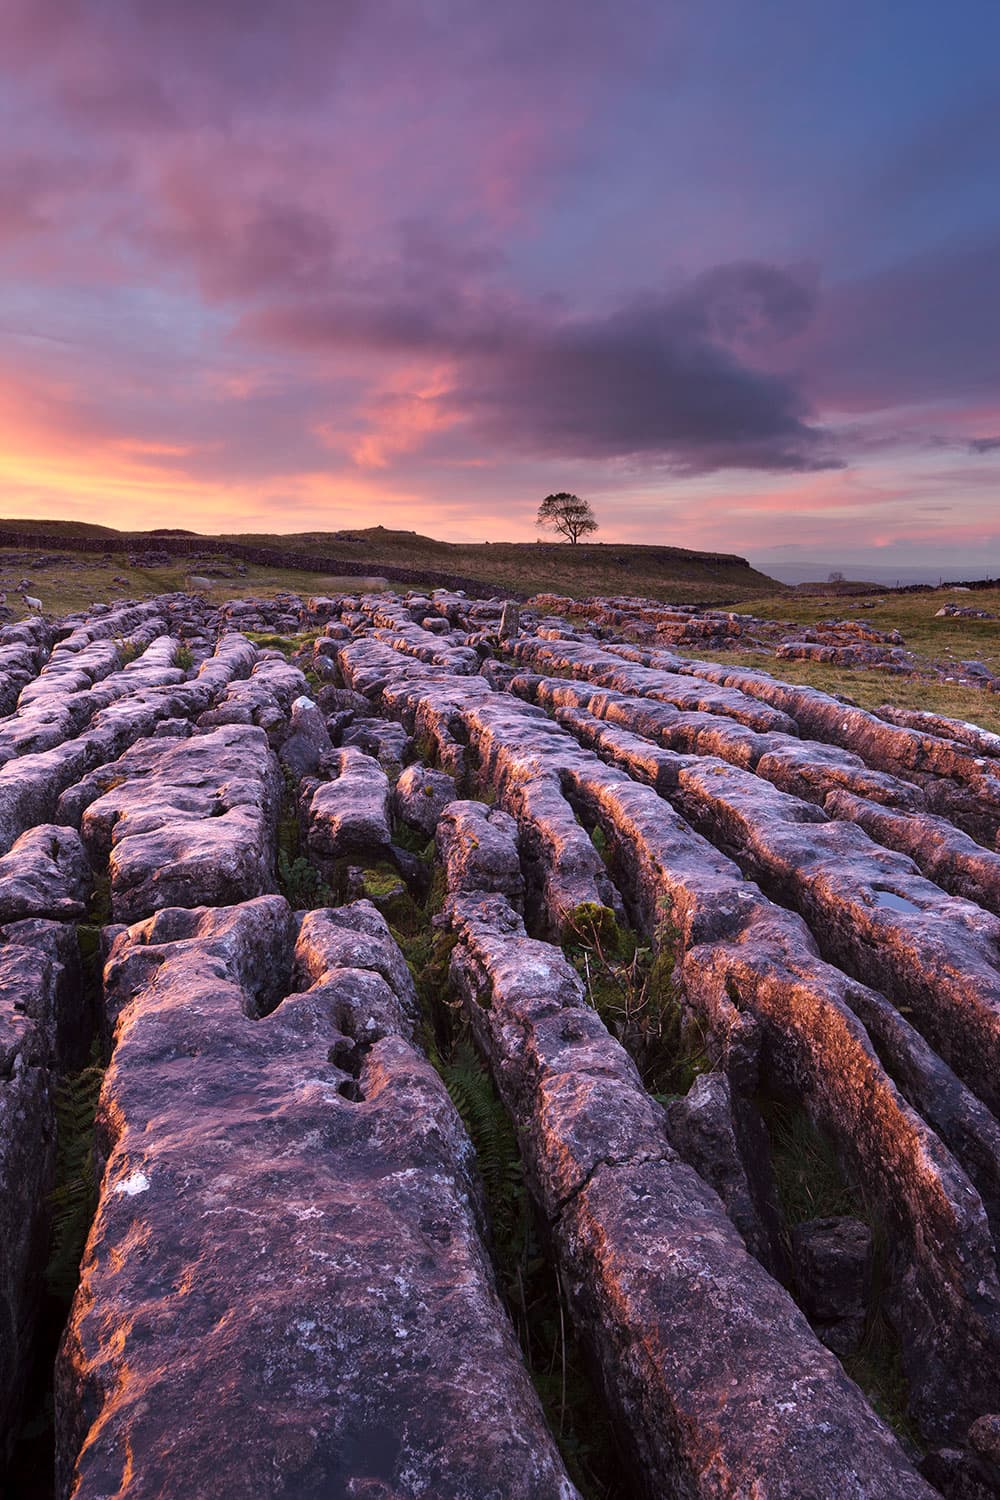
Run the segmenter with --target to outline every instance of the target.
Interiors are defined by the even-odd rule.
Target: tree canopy
[[[540,526],[549,527],[568,539],[573,545],[582,537],[593,533],[599,528],[590,503],[568,492],[560,492],[546,496],[539,506],[536,523]]]

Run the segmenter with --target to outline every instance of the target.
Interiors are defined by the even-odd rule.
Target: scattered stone
[[[287,734],[281,746],[279,758],[288,771],[297,778],[319,774],[326,760],[332,753],[333,747],[323,714],[313,699],[303,695],[293,700]]]
[[[506,600],[503,606],[498,633],[501,642],[506,642],[516,638],[520,632],[520,608],[514,600]]]
[[[74,829],[48,824],[40,824],[20,836],[8,854],[0,858],[0,925],[26,918],[45,917],[67,921],[84,917],[92,886],[91,869],[80,837]]]
[[[841,1357],[854,1353],[860,1345],[869,1311],[873,1263],[873,1239],[870,1227],[858,1220],[845,1217],[812,1220],[796,1225],[792,1233],[795,1278],[800,1303],[824,1343]]]
[[[388,779],[378,762],[353,746],[331,752],[330,763],[333,779],[317,788],[308,809],[308,846],[321,860],[332,861],[348,855],[364,855],[376,859],[387,852],[391,844],[390,813],[390,792]]]
[[[392,802],[394,815],[409,827],[422,833],[428,839],[433,837],[445,807],[455,800],[457,794],[454,778],[443,772],[414,763],[402,771],[393,789]]]
[[[987,620],[992,620],[998,617],[987,611],[961,606],[947,602],[935,612],[935,617],[952,617]]]

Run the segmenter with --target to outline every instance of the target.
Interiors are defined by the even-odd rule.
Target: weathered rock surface
[[[288,730],[280,748],[280,758],[283,766],[296,778],[319,775],[333,748],[324,717],[317,704],[304,693],[292,700]]]
[[[810,1330],[789,1297],[749,1255],[716,1196],[670,1148],[663,1117],[643,1089],[631,1062],[588,1005],[573,969],[549,947],[530,939],[503,897],[456,897],[450,917],[461,939],[451,965],[473,1027],[493,1063],[498,1086],[516,1122],[534,1186],[553,1235],[574,1317],[598,1359],[605,1389],[650,1494],[915,1496],[929,1493],[899,1448]]]
[[[859,621],[769,625],[745,615],[629,600],[538,600],[517,610],[453,590],[212,601],[183,593],[0,628],[0,996],[7,1072],[0,1068],[0,1232],[1,1346],[26,1357],[32,1287],[44,1255],[45,1118],[56,1073],[85,1060],[92,1015],[64,976],[78,965],[73,927],[108,859],[114,921],[100,941],[115,946],[105,999],[118,1034],[99,1123],[109,1171],[60,1372],[60,1482],[66,1494],[189,1493],[210,1493],[572,1494],[492,1287],[470,1145],[414,1038],[450,1031],[457,996],[512,1117],[567,1302],[634,1470],[632,1489],[655,1495],[913,1495],[930,1493],[815,1334],[847,1350],[864,1322],[865,1258],[828,1253],[845,1226],[797,1226],[795,1267],[771,1176],[771,1100],[823,1135],[879,1231],[878,1317],[895,1331],[932,1478],[944,1494],[987,1494],[998,1470],[989,1427],[1000,1407],[1000,1148],[994,1022],[1000,1011],[1000,737],[947,717],[884,708],[878,716],[761,672],[679,656],[678,642],[903,661],[900,641]],[[671,953],[680,1025],[698,1032],[713,1069],[664,1112],[589,1003],[556,946],[582,906],[607,908],[647,946]],[[293,916],[272,890],[279,801],[285,882],[297,905],[368,892],[422,951],[427,894],[447,893],[433,963],[454,943],[452,997],[414,979],[371,902]],[[393,819],[433,842],[441,869],[392,844]],[[281,641],[319,624],[320,638]]]
[[[928,1426],[950,1431],[983,1393],[970,1385],[964,1354],[968,1337],[995,1346],[1000,1335],[996,1265],[983,1206],[965,1176],[899,1096],[839,992],[843,976],[814,960],[815,945],[802,922],[772,907],[732,864],[696,835],[652,792],[589,757],[556,746],[557,725],[524,706],[520,713],[485,700],[462,713],[462,728],[479,754],[481,771],[518,818],[523,838],[535,820],[516,778],[507,787],[508,768],[524,768],[534,782],[546,760],[558,769],[560,793],[601,827],[610,848],[612,869],[648,932],[656,933],[665,911],[683,946],[698,949],[684,972],[690,994],[713,1022],[725,1008],[727,1026],[740,1024],[727,993],[733,983],[744,983],[761,1020],[770,1020],[768,1006],[777,1006],[785,1028],[783,1066],[806,1101],[868,1177],[873,1175],[887,1212],[895,1216],[909,1257],[906,1272],[897,1264],[896,1294],[907,1306],[917,1297],[923,1310],[943,1294],[949,1306],[940,1326],[951,1330],[928,1358],[925,1314],[904,1324],[916,1399]],[[940,1221],[942,1203],[949,1226],[945,1258],[927,1254],[926,1217],[930,1211]],[[761,971],[743,962],[754,947],[742,937],[751,933],[761,946]],[[763,972],[793,971],[775,987],[760,984]],[[888,1108],[871,1117],[871,1082]],[[740,938],[740,949],[714,948],[714,966],[703,944],[724,945]],[[810,1003],[800,1015],[793,1005],[804,984]],[[816,807],[798,803],[808,820],[825,817]],[[590,721],[598,738],[622,734]],[[852,1086],[843,1067],[848,1055],[856,1072]],[[674,782],[686,758],[672,756]],[[721,996],[705,979],[718,971]],[[416,684],[407,685],[407,710],[411,712]],[[979,1287],[992,1288],[983,1304]],[[871,1080],[858,1095],[858,1079]]]
[[[92,886],[92,874],[83,844],[75,830],[52,824],[40,824],[21,835],[7,855],[0,857],[0,925],[30,917],[46,917],[64,920],[78,919],[84,915]]]
[[[276,712],[283,724],[295,698],[308,695],[308,684],[302,671],[279,654],[273,654],[256,661],[249,674],[230,683],[217,706],[204,712],[199,719],[201,726],[211,727],[229,723],[256,724],[267,729]]]
[[[407,732],[401,725],[374,716],[355,716],[350,725],[342,731],[342,745],[355,747],[378,761],[386,772],[397,776],[401,767],[410,757],[411,742]]]
[[[392,804],[395,816],[409,827],[422,833],[429,839],[433,837],[445,807],[456,799],[457,791],[454,778],[443,772],[418,764],[413,764],[402,771],[393,789]]]
[[[969,902],[954,899],[920,876],[911,861],[872,844],[857,826],[830,822],[822,810],[778,791],[751,774],[707,757],[681,757],[659,749],[652,764],[649,750],[625,732],[608,730],[574,710],[561,710],[559,722],[654,785],[715,842],[738,858],[743,868],[811,921],[826,955],[913,1009],[930,1040],[992,1107],[997,1103],[994,1074],[1000,976],[1000,932],[995,918]]]
[[[859,754],[870,767],[920,782],[927,796],[936,793],[945,800],[941,810],[956,818],[966,833],[992,844],[1000,827],[1000,783],[995,762],[975,754],[973,748],[932,733],[888,723],[884,719],[813,688],[786,684],[760,671],[678,658],[674,664],[680,672],[736,689],[791,715],[803,736],[832,743]]]
[[[86,728],[46,750],[17,755],[0,767],[0,852],[6,852],[24,830],[53,818],[60,795],[90,770],[115,758],[138,739],[153,732],[158,723],[176,717],[188,718],[210,706],[234,677],[248,674],[256,657],[255,649],[242,636],[225,635],[219,639],[214,655],[202,663],[194,680],[148,686],[134,677],[128,679],[127,692],[100,708]]]
[[[717,715],[682,712],[665,703],[591,688],[580,682],[538,677],[515,680],[511,690],[548,708],[575,707],[671,750],[702,756],[716,756],[736,766],[753,771],[782,790],[822,805],[827,795],[842,788],[878,803],[903,808],[919,808],[923,801],[919,788],[894,776],[868,769],[861,757],[840,748],[774,731],[763,734]]]
[[[48,1243],[50,1212],[48,1197],[54,1182],[56,1140],[54,1094],[59,1070],[80,1065],[93,1020],[84,1007],[75,932],[62,924],[24,920],[0,930],[0,1474],[9,1456],[29,1374]]]
[[[869,1226],[855,1219],[836,1217],[810,1220],[795,1226],[792,1236],[795,1276],[801,1304],[824,1343],[842,1357],[856,1351],[862,1339],[871,1296],[873,1264],[873,1236]]]
[[[851,667],[874,667],[898,673],[907,673],[913,670],[911,656],[902,647],[860,643],[841,644],[826,642],[801,641],[783,643],[777,646],[774,655],[779,660],[809,660],[826,664]]]
[[[920,876],[910,859],[872,844],[858,825],[827,821],[815,807],[773,790],[758,779],[718,762],[679,767],[675,804],[780,899],[794,905],[809,921],[826,955],[913,1012],[919,1027],[940,1053],[995,1111],[1000,1101],[1000,922],[973,904],[950,896]]]
[[[376,857],[387,852],[391,844],[390,811],[390,790],[387,776],[376,760],[353,747],[346,747],[331,753],[330,764],[333,780],[318,787],[313,795],[308,812],[308,841],[310,849],[322,860],[334,860],[350,855]]]
[[[385,990],[384,1016],[372,1032],[365,990],[355,990],[340,965],[346,913],[339,913],[329,953],[327,913],[307,916],[293,956],[297,990],[276,1005],[257,991],[254,976],[267,952],[278,995],[292,982],[293,918],[280,898],[212,912],[166,912],[118,938],[107,978],[118,1017],[116,1048],[101,1104],[107,1162],[101,1200],[57,1374],[58,1494],[79,1500],[123,1492],[135,1495],[428,1495],[498,1500],[511,1494],[567,1500],[574,1495],[500,1306],[477,1230],[471,1148],[438,1075],[403,1036],[383,974],[369,971]]]
[[[928,732],[942,738],[955,741],[974,750],[978,756],[1000,759],[1000,736],[968,722],[922,710],[911,710],[884,704],[878,708],[878,716],[899,726]]]
[[[978,904],[1000,916],[1000,853],[986,849],[942,818],[929,814],[882,807],[844,791],[834,791],[825,799],[824,809],[832,817],[855,823],[879,843],[909,856],[926,876],[951,894]]]
[[[509,814],[475,801],[453,801],[445,809],[437,825],[436,840],[437,850],[445,869],[446,886],[449,893],[468,892],[489,892],[504,895],[516,910],[523,908],[524,884],[517,847],[517,824]]]
[[[117,762],[116,782],[85,809],[81,825],[82,836],[94,862],[108,855],[114,921],[129,922],[167,906],[225,902],[250,897],[273,888],[275,828],[281,792],[280,772],[261,728],[233,724],[185,740],[148,740]]]
[[[583,679],[623,693],[641,697],[647,696],[672,704],[677,708],[723,715],[760,732],[778,731],[796,733],[795,720],[783,711],[760,704],[737,689],[715,686],[708,681],[694,682],[678,674],[630,663],[590,642],[543,643],[536,638],[523,638],[515,644],[514,653],[518,661]]]

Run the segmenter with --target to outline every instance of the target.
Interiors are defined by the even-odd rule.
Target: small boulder
[[[367,699],[361,694],[345,688],[341,688],[331,685],[325,685],[317,694],[318,705],[327,716],[341,713],[368,714],[370,710],[370,705]]]
[[[457,798],[455,780],[446,773],[414,763],[403,770],[393,790],[393,809],[395,816],[409,827],[422,833],[428,838],[432,837],[445,807]]]
[[[378,763],[353,746],[332,751],[331,761],[336,779],[319,785],[310,802],[308,843],[311,851],[321,859],[335,860],[347,855],[363,855],[376,858],[387,853],[390,847],[389,805],[390,795],[388,779]]]
[[[507,600],[504,604],[500,621],[498,634],[501,642],[508,641],[517,637],[520,632],[520,606],[515,600]]]
[[[860,1343],[870,1301],[873,1257],[873,1240],[870,1226],[849,1217],[831,1217],[808,1221],[795,1226],[792,1232],[795,1278],[800,1302],[820,1338],[835,1353],[842,1356],[855,1352]]]
[[[964,660],[957,663],[966,676],[983,680],[990,680],[994,675],[984,662],[977,660]]]
[[[354,746],[365,754],[377,759],[384,769],[397,769],[406,762],[410,755],[412,742],[404,727],[396,722],[371,717],[357,719],[342,733],[343,746]]]
[[[65,920],[79,919],[84,915],[92,886],[91,868],[80,837],[76,829],[52,824],[40,824],[21,835],[7,854],[0,859],[0,924],[28,918],[44,917]]]
[[[331,753],[333,746],[322,711],[313,700],[305,696],[301,696],[292,701],[289,732],[280,749],[280,759],[283,765],[298,778],[317,774],[321,768],[323,758]]]
[[[945,1500],[995,1500],[1000,1490],[976,1455],[961,1449],[948,1447],[930,1451],[920,1464],[920,1472],[935,1488]]]
[[[152,731],[152,738],[189,738],[194,732],[194,727],[189,720],[178,718],[169,718],[159,722]]]
[[[524,883],[518,849],[518,831],[516,821],[508,814],[475,801],[455,801],[443,810],[436,829],[436,843],[438,855],[444,865],[448,892],[498,893],[507,897],[518,911],[523,905]]]
[[[968,1437],[970,1447],[982,1458],[993,1465],[1000,1479],[1000,1414],[991,1413],[978,1418],[970,1427]]]
[[[319,654],[313,658],[312,668],[318,678],[325,683],[336,683],[338,671],[335,659],[331,656],[326,654]]]
[[[667,1112],[671,1139],[678,1152],[720,1196],[728,1214],[753,1255],[774,1274],[781,1268],[777,1235],[772,1233],[767,1190],[771,1185],[770,1161],[756,1161],[758,1182],[752,1180],[745,1163],[746,1152],[728,1077],[722,1072],[699,1075],[685,1097],[669,1102]]]

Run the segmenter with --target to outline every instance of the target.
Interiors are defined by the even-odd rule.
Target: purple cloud
[[[455,360],[458,373],[452,389],[438,398],[444,411],[462,422],[467,437],[498,450],[511,447],[548,456],[607,458],[648,455],[690,473],[739,468],[809,471],[842,466],[829,434],[809,422],[809,408],[792,378],[753,367],[741,352],[762,343],[772,352],[782,339],[803,329],[812,313],[815,292],[795,276],[774,266],[719,266],[672,293],[650,296],[605,316],[560,315],[543,306],[515,303],[452,283],[352,286],[332,302],[269,307],[247,320],[245,332],[284,350],[348,352],[354,348]]]

